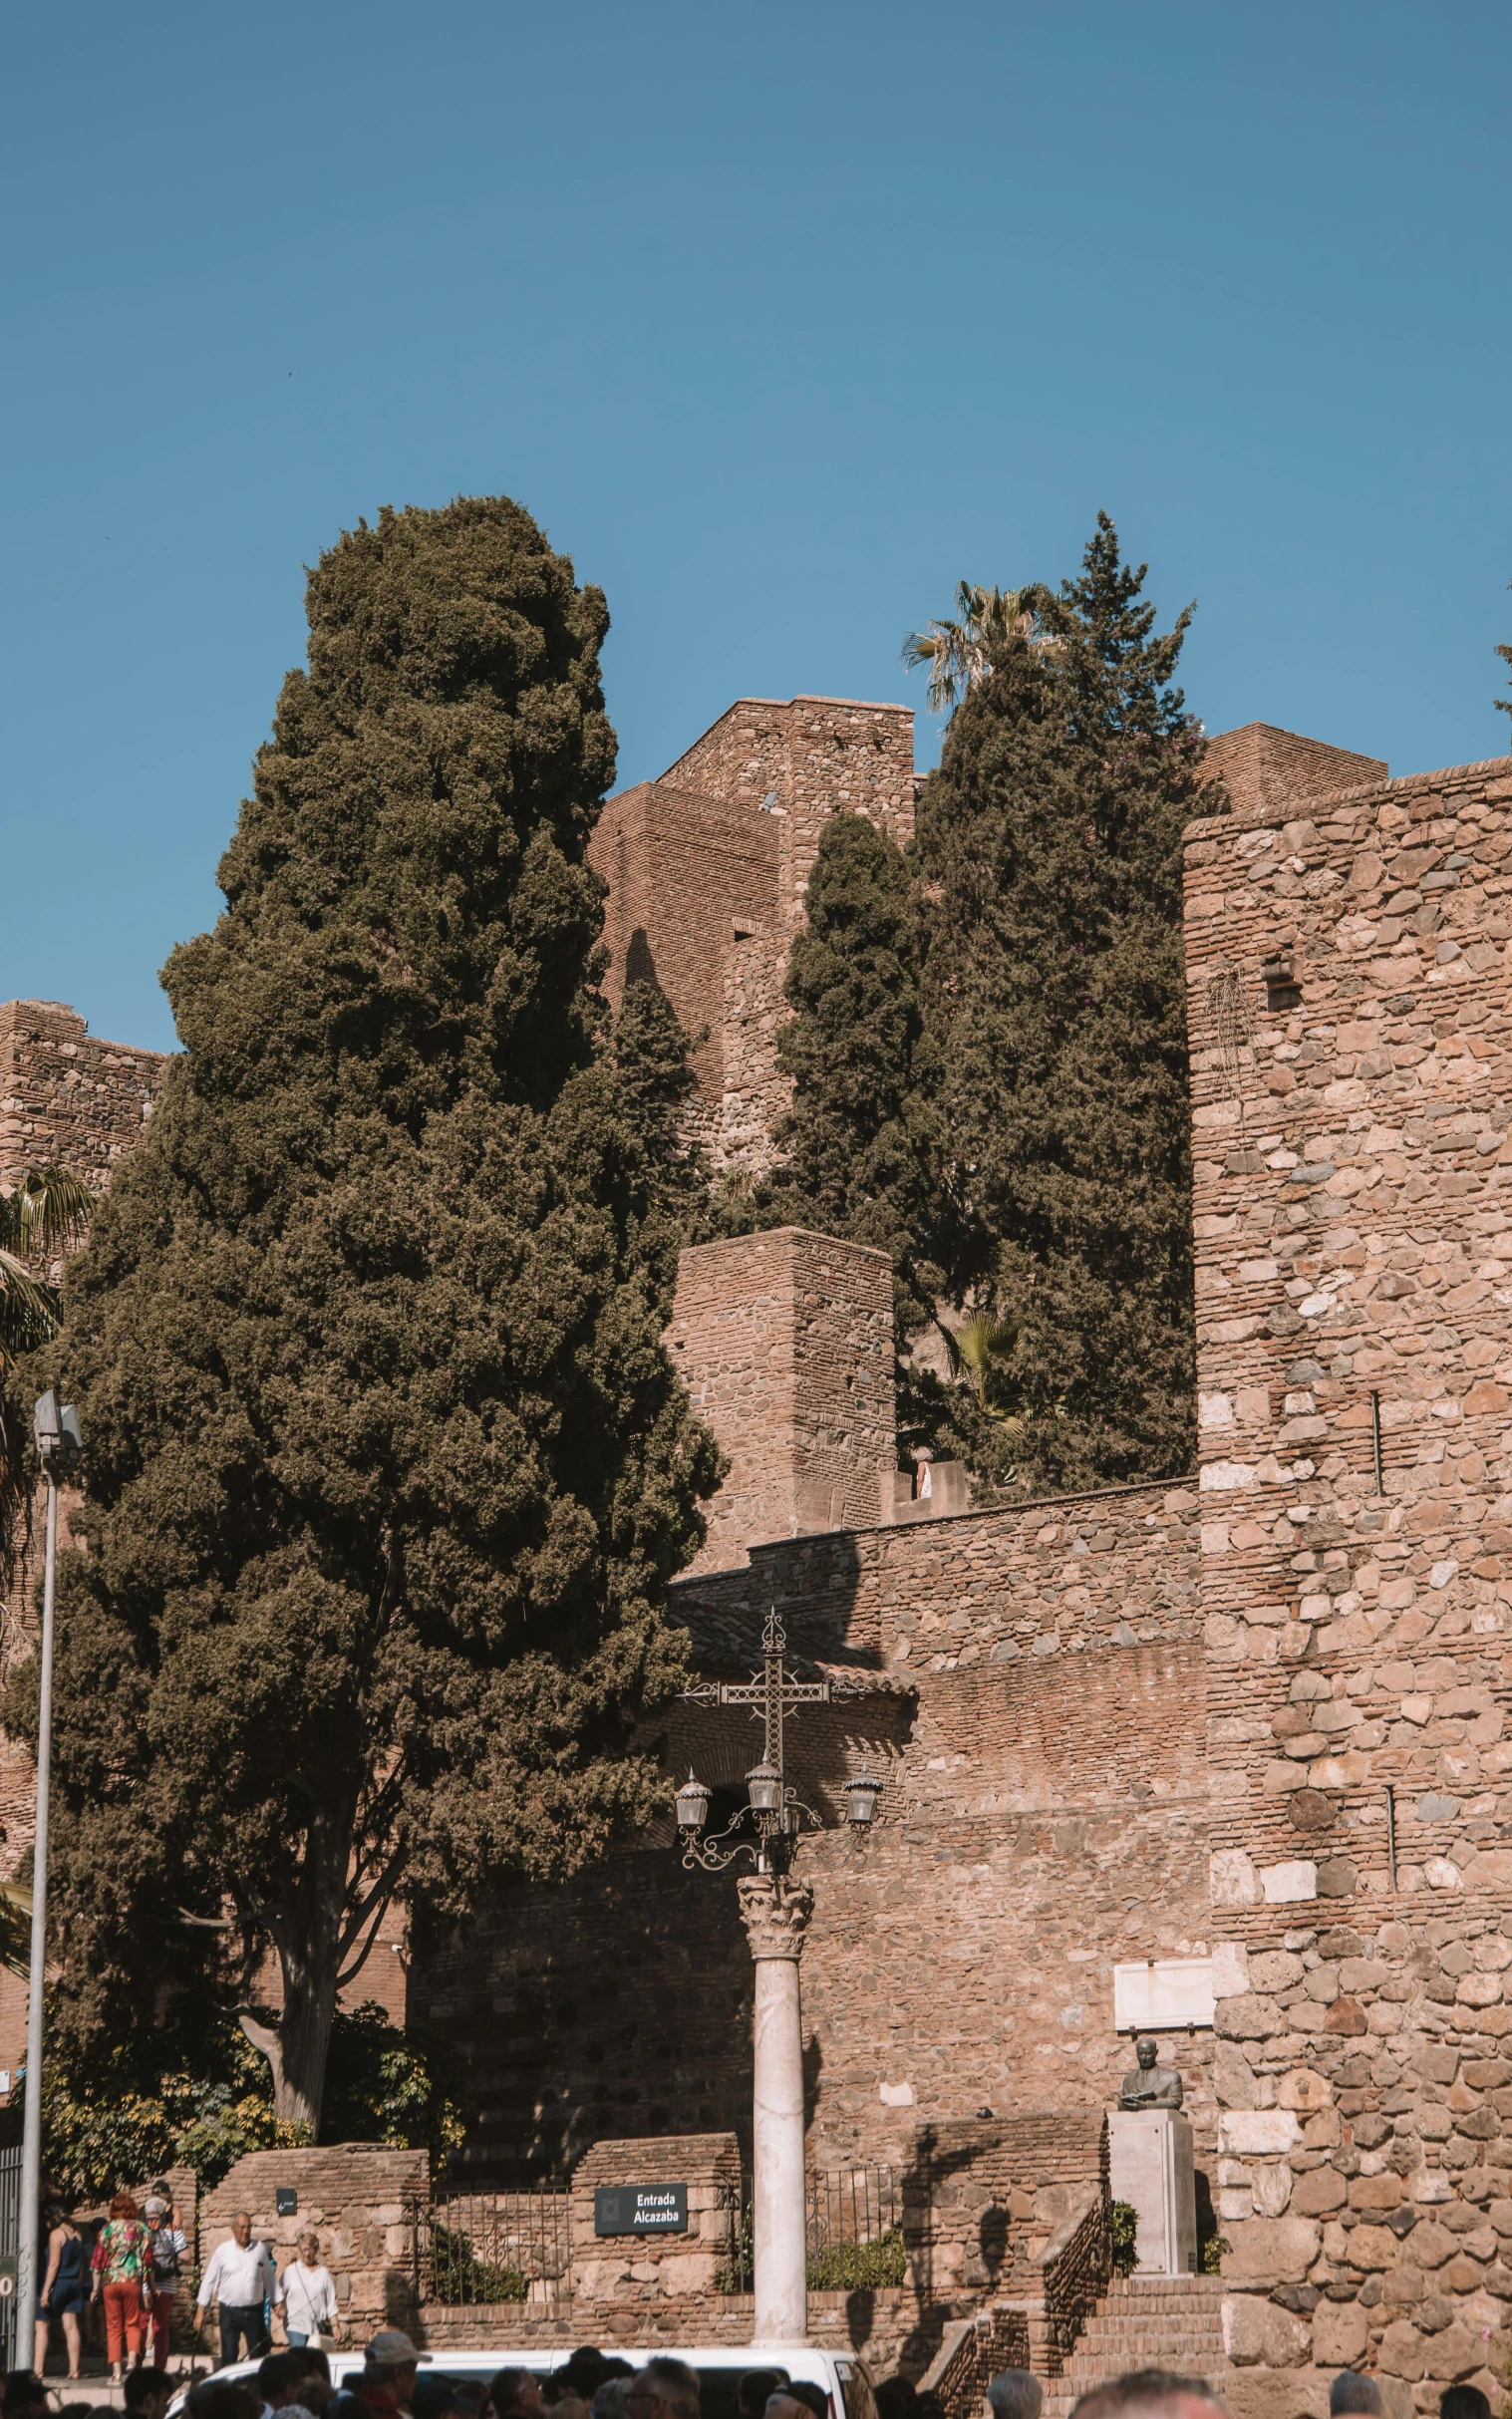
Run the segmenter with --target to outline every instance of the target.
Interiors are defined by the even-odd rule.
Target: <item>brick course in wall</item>
[[[1512,1745],[1504,1737],[1512,1596],[1512,1024],[1507,981],[1512,922],[1512,761],[1497,760],[1199,822],[1187,835],[1187,927],[1193,1066],[1203,1524],[1215,1924],[1221,1931],[1219,2019],[1220,2195],[1239,2407],[1281,2414],[1319,2405],[1318,2367],[1370,2363],[1422,2410],[1457,2376],[1489,2383],[1506,2357],[1512,2284],[1512,2064],[1504,1976],[1512,1965]]]

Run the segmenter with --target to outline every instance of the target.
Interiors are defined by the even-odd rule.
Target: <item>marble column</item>
[[[740,1901],[755,1964],[754,2044],[754,2192],[755,2343],[800,2343],[806,2339],[806,2212],[803,2075],[798,1964],[813,1901],[809,1886],[781,1875],[758,1874],[739,1880]]]

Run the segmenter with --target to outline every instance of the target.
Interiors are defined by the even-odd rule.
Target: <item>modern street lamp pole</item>
[[[741,1908],[755,1964],[754,2022],[754,2340],[757,2343],[798,2343],[806,2338],[806,2213],[802,2052],[798,1965],[812,1906],[812,1888],[790,1874],[793,1850],[804,1823],[817,1830],[820,1820],[785,1781],[784,1720],[790,1708],[829,1702],[845,1690],[827,1678],[800,1682],[787,1670],[785,1634],[773,1605],[762,1632],[763,1669],[747,1683],[708,1682],[684,1693],[688,1702],[748,1707],[763,1725],[762,1757],[747,1776],[748,1801],[724,1832],[705,1838],[712,1792],[691,1773],[677,1793],[677,1820],[684,1865],[717,1872],[739,1857],[749,1858],[756,1870],[738,1881]],[[881,1784],[864,1774],[845,1784],[849,1821],[859,1833],[873,1818]]]
[[[48,1489],[43,1618],[40,1651],[39,1723],[36,1755],[37,1779],[23,2139],[15,2359],[20,2363],[30,2355],[29,2321],[35,2315],[42,2279],[39,2260],[41,2172],[42,2096],[55,1586],[60,1479],[77,1465],[82,1449],[77,1411],[50,1391],[39,1397],[34,1410],[34,1434]]]

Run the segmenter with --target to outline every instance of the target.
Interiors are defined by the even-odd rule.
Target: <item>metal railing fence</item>
[[[445,2195],[411,2207],[415,2299],[453,2306],[477,2307],[553,2299],[570,2291],[572,2267],[569,2196],[565,2188]]]
[[[858,2167],[809,2173],[806,2192],[807,2279],[810,2290],[840,2289],[901,2284],[907,2275],[902,2226],[902,2176],[892,2167]],[[727,2221],[724,2249],[716,2281],[718,2291],[749,2294],[753,2287],[751,2179],[746,2177],[739,2188],[730,2187],[723,2200]]]

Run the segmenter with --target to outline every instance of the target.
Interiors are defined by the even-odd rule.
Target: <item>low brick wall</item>
[[[496,2348],[501,2364],[536,2349],[560,2350],[564,2360],[574,2346],[591,2339],[609,2351],[624,2346],[657,2345],[672,2349],[700,2344],[736,2347],[754,2340],[753,2297],[733,2294],[676,2302],[630,2304],[622,2308],[600,2304],[588,2312],[570,2295],[548,2307],[526,2303],[477,2310],[426,2303],[417,2314],[415,2340],[429,2350]],[[917,2374],[940,2333],[939,2321],[921,2331],[916,2300],[908,2288],[886,2288],[808,2293],[808,2339],[820,2349],[863,2356],[876,2379],[893,2373],[902,2365]]]
[[[733,2133],[644,2140],[609,2140],[596,2143],[581,2162],[572,2182],[571,2205],[574,2296],[586,2324],[589,2311],[603,2304],[627,2320],[629,2332],[671,2301],[681,2313],[715,2298],[720,2270],[729,2256],[733,2224],[739,2221],[741,2170],[740,2148]],[[595,2193],[599,2187],[630,2182],[647,2185],[687,2185],[688,2232],[601,2238],[595,2234]]]
[[[350,2144],[306,2149],[260,2151],[245,2155],[204,2199],[200,2213],[199,2250],[201,2268],[220,2242],[228,2239],[236,2212],[247,2211],[255,2238],[270,2244],[281,2269],[293,2254],[299,2235],[312,2228],[319,2234],[322,2260],[332,2271],[343,2316],[357,2337],[384,2323],[409,2324],[415,2305],[415,2216],[430,2199],[429,2154],[385,2145]],[[293,2188],[299,2202],[295,2214],[278,2215],[274,2197],[279,2188]]]

